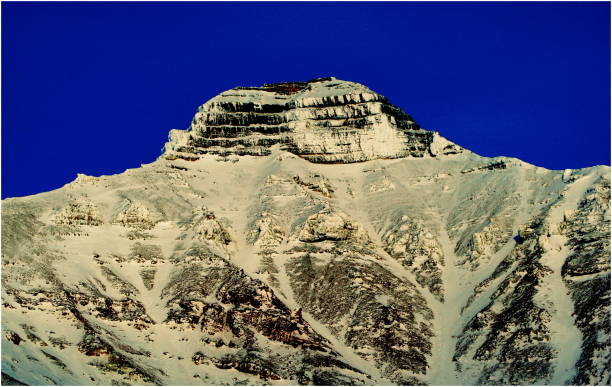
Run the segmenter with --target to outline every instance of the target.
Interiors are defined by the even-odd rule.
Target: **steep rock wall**
[[[214,154],[224,157],[246,155],[266,156],[270,154],[272,146],[279,144],[284,148],[312,162],[327,163],[357,162],[381,158],[428,157],[464,152],[462,148],[448,141],[435,132],[424,130],[407,114],[393,105],[383,96],[357,83],[337,80],[332,77],[303,82],[271,84],[260,87],[238,87],[222,93],[207,102],[199,108],[188,131],[172,130],[166,149],[166,158],[178,157],[192,160],[203,154]]]

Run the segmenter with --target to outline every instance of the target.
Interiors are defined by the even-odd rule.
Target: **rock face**
[[[82,176],[56,191],[2,202],[2,384],[125,385],[299,385],[419,385],[610,384],[610,168],[606,166],[553,172],[511,158],[483,158],[418,127],[409,116],[363,85],[330,78],[229,90],[201,106],[189,131],[173,131],[165,152],[156,162],[112,176]]]
[[[324,163],[337,163],[356,162],[381,158],[424,157],[460,153],[463,149],[441,137],[438,133],[424,130],[408,115],[388,102],[386,98],[357,83],[341,81],[332,77],[316,79],[311,81],[271,84],[260,87],[238,87],[222,93],[201,106],[195,116],[188,132],[175,130],[170,133],[170,141],[166,148],[168,157],[179,157],[192,160],[203,154],[229,155],[270,155],[272,145],[283,144],[283,148],[310,161]]]

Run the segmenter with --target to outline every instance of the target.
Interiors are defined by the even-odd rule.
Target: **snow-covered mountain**
[[[554,172],[508,157],[483,158],[423,128],[384,97],[356,83],[325,78],[309,81],[236,88],[218,95],[199,108],[188,131],[172,130],[163,155],[156,161],[117,175],[96,177],[82,175],[57,191],[2,201],[2,379],[27,384],[167,384],[171,385],[302,384],[434,384],[472,385],[477,384],[610,384],[610,167],[604,166]]]

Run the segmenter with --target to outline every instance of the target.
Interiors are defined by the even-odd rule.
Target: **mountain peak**
[[[83,175],[60,189],[30,197],[6,199],[1,205],[2,227],[2,381],[30,385],[557,385],[610,385],[610,168],[602,166],[578,170],[552,171],[505,157],[491,158],[475,155],[419,127],[409,116],[363,85],[330,79],[230,89],[202,105],[188,131],[174,131],[165,158],[119,174],[97,177]],[[346,163],[377,158],[395,158],[329,166],[320,162]],[[173,156],[198,161],[170,160]]]
[[[265,84],[259,87],[237,87],[221,93],[200,106],[188,130],[172,130],[165,151],[165,157],[195,160],[203,154],[264,156],[271,154],[271,147],[278,146],[312,162],[325,163],[346,163],[370,160],[409,157],[434,157],[465,152],[463,148],[446,140],[436,132],[428,131],[420,127],[411,116],[392,104],[383,96],[358,83],[339,80],[334,77],[326,77],[303,82],[286,82]]]

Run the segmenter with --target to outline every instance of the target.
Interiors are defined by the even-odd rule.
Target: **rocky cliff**
[[[610,384],[610,167],[601,166],[577,170],[551,171],[510,158],[483,158],[419,127],[407,114],[361,84],[328,79],[231,89],[201,106],[188,131],[174,131],[159,160],[114,176],[82,176],[56,191],[2,201],[2,383],[78,385],[171,385],[304,384],[349,385],[396,384],[411,385]]]
[[[222,93],[204,104],[198,110],[188,131],[173,130],[166,148],[168,157],[178,157],[192,160],[203,154],[214,154],[226,157],[233,155],[269,155],[274,144],[282,144],[281,149],[289,151],[309,161],[324,163],[343,163],[385,158],[416,157],[429,157],[463,152],[462,148],[444,139],[437,133],[424,130],[406,113],[389,103],[386,98],[357,83],[341,81],[331,77],[302,82],[270,84],[259,87],[238,87]]]

